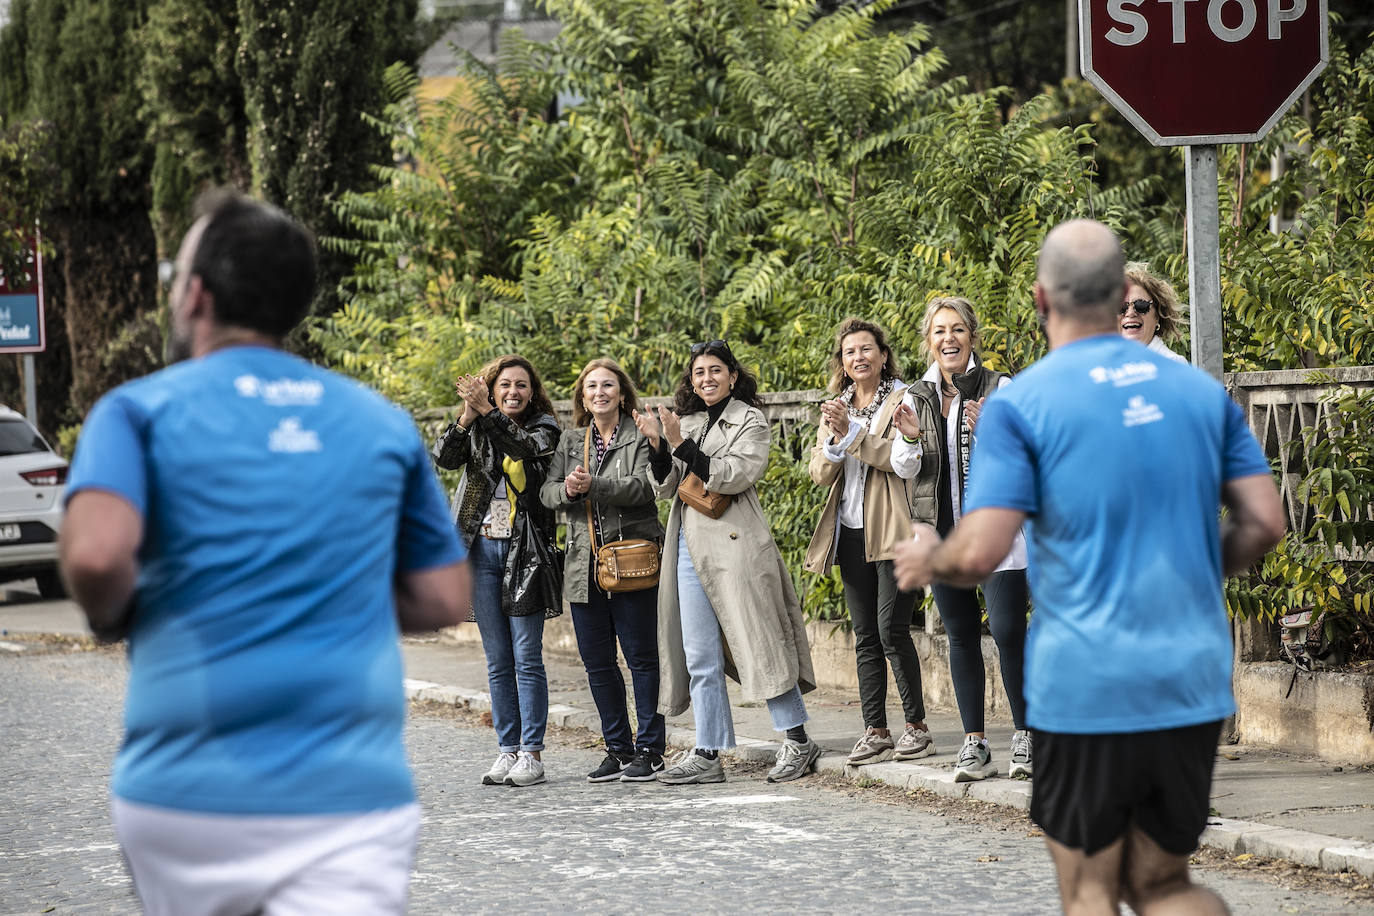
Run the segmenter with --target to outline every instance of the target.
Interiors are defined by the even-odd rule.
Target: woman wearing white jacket
[[[933,362],[922,380],[911,387],[912,397],[926,399],[942,429],[936,454],[926,454],[920,442],[922,427],[916,411],[899,409],[894,421],[902,435],[893,446],[892,461],[908,461],[913,452],[921,451],[921,462],[938,462],[940,468],[934,503],[935,519],[916,519],[930,523],[946,536],[960,518],[976,421],[987,396],[1010,381],[1010,376],[986,369],[977,361],[978,323],[971,303],[959,297],[940,297],[929,302],[922,325],[922,341]],[[984,732],[986,674],[981,650],[981,610],[976,590],[935,585],[931,588],[949,639],[950,669],[966,738],[956,761],[955,781],[981,780],[997,772]],[[998,649],[1002,678],[1016,730],[1010,748],[1009,776],[1032,776],[1031,733],[1026,729],[1023,684],[1023,659],[1029,607],[1025,537],[1018,532],[1011,552],[982,586],[990,629]]]

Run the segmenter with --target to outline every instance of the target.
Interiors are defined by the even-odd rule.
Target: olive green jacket
[[[588,529],[587,506],[598,516],[603,543],[625,539],[662,539],[663,531],[658,519],[656,502],[649,478],[649,445],[630,418],[622,414],[620,425],[598,467],[594,442],[590,447],[588,469],[592,475],[591,488],[587,495],[570,500],[563,484],[569,473],[584,462],[584,449],[589,426],[565,431],[553,456],[547,477],[540,490],[540,500],[547,507],[557,511],[567,526],[567,536],[562,597],[571,604],[588,602],[592,557],[591,535]]]

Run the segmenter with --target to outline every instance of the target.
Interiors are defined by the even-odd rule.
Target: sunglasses
[[[1128,308],[1134,308],[1137,314],[1143,316],[1148,314],[1151,310],[1154,304],[1151,300],[1140,299],[1125,302],[1120,307],[1119,314],[1124,315]]]
[[[712,350],[720,351],[727,357],[727,361],[732,361],[733,357],[727,342],[721,338],[716,340],[704,341],[693,344],[690,349],[690,356],[695,357],[705,352]]]

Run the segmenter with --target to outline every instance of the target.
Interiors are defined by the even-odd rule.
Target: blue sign
[[[0,294],[0,352],[35,352],[43,349],[43,326],[38,294],[32,293]]]

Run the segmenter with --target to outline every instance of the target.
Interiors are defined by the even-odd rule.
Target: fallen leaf
[[[1000,861],[1000,857],[996,856],[988,855],[978,857],[976,861],[981,862],[995,862]]]

